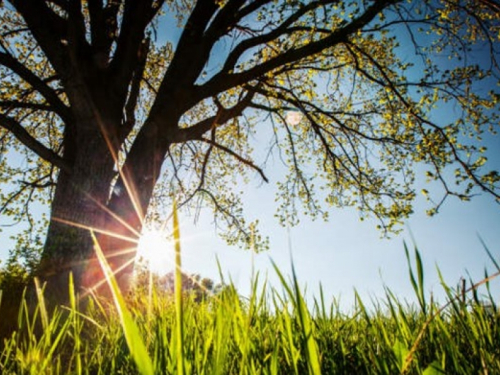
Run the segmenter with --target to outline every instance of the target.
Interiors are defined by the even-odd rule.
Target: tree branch
[[[11,132],[19,141],[40,157],[66,172],[71,172],[71,167],[69,164],[53,151],[42,144],[29,134],[29,132],[19,123],[15,120],[0,113],[0,126]]]
[[[9,54],[0,52],[0,64],[11,70],[30,85],[41,94],[57,114],[67,123],[71,121],[71,115],[68,108],[61,100],[55,91],[29,69]]]
[[[77,50],[83,50],[82,46],[83,47],[89,48],[89,46],[85,36],[86,32],[85,21],[82,11],[82,5],[80,0],[69,0],[68,5],[68,40],[70,48],[74,48]]]
[[[301,8],[288,17],[283,23],[273,30],[267,33],[251,38],[245,40],[238,44],[231,52],[226,60],[222,70],[228,72],[232,70],[240,57],[247,51],[255,46],[264,44],[276,39],[284,35],[293,33],[294,29],[290,29],[290,26],[308,12],[326,3],[337,2],[333,0],[331,1],[314,1]]]
[[[103,0],[88,0],[88,6],[90,21],[91,42],[93,54],[101,63],[102,67],[107,66],[108,61],[110,56],[112,43],[116,39],[118,28],[118,24],[117,19],[119,10],[124,0],[107,1],[107,4],[103,7]]]
[[[254,12],[261,7],[273,1],[274,0],[256,0],[249,2],[249,4],[240,10],[237,15],[237,19],[240,20],[246,16]]]
[[[243,0],[229,0],[226,4],[215,16],[214,20],[210,24],[205,37],[209,39],[212,44],[228,31],[228,29],[232,27],[239,20],[237,10],[247,1]]]
[[[161,102],[165,100],[172,88],[179,90],[179,88],[188,89],[192,86],[200,74],[209,57],[214,41],[208,38],[203,38],[203,34],[210,20],[217,10],[218,7],[214,0],[197,1],[188,19],[180,38],[171,62],[163,80],[159,88],[156,102]],[[192,94],[187,96],[195,98]]]
[[[105,53],[107,44],[105,40],[109,38],[109,35],[106,35],[106,20],[104,16],[103,5],[103,0],[88,0],[88,7],[90,22],[90,29],[91,41],[92,47],[95,52],[101,52]]]
[[[120,32],[116,44],[116,51],[110,65],[110,70],[114,77],[114,82],[117,88],[118,92],[125,96],[127,92],[131,78],[138,63],[141,59],[140,53],[146,27],[157,13],[163,4],[165,0],[160,0],[156,2],[152,0],[125,0],[123,16]]]
[[[267,90],[263,88],[254,88],[258,93],[264,96],[270,97],[272,92],[275,97],[280,100],[287,103],[300,110],[307,117],[307,113],[312,113],[324,115],[333,121],[345,132],[353,133],[361,138],[377,143],[383,143],[404,144],[401,141],[391,137],[382,137],[372,136],[352,127],[350,127],[338,119],[337,115],[342,114],[346,114],[352,116],[360,116],[360,114],[349,112],[340,111],[336,113],[322,109],[313,103],[301,99],[289,89],[282,87],[266,84],[272,90]],[[331,133],[322,127],[321,128],[329,133]],[[283,93],[285,93],[291,96],[289,97]],[[265,110],[270,110],[268,109],[261,108]],[[253,103],[252,105],[257,108]]]
[[[36,110],[53,111],[53,107],[49,105],[43,103],[39,103],[25,102],[13,100],[8,100],[10,101],[0,101],[0,108],[6,108],[7,111],[10,111],[14,109],[32,109]]]
[[[444,129],[432,121],[427,119],[418,113],[393,83],[383,66],[372,56],[364,50],[354,45],[352,47],[354,48],[368,59],[375,67],[384,79],[382,81],[368,74],[364,71],[360,69],[366,77],[383,87],[388,87],[408,110],[408,111],[417,121],[421,130],[421,134],[425,133],[422,125],[426,125],[434,129],[446,142],[454,159],[463,169],[469,178],[479,187],[484,191],[492,195],[497,199],[500,199],[500,194],[481,181],[471,168],[469,163],[460,156],[459,151],[454,143]],[[436,162],[436,156],[431,152],[427,152],[443,184],[445,179],[443,179]],[[450,192],[446,186],[446,184],[444,184],[448,195]]]
[[[244,110],[250,105],[252,99],[255,94],[254,88],[251,88],[243,98],[236,104],[232,107],[228,108],[221,107],[220,105],[216,115],[205,119],[190,127],[178,130],[177,134],[172,142],[174,143],[183,142],[190,140],[199,140],[202,136],[205,133],[217,125],[223,124],[232,119],[241,115]]]
[[[70,68],[69,57],[63,42],[67,36],[67,31],[68,22],[62,18],[47,6],[46,2],[42,0],[32,0],[28,1],[22,0],[11,0],[11,2],[19,13],[25,20],[32,34],[44,52],[54,68],[60,75],[64,75],[68,73]]]
[[[66,0],[48,0],[48,2],[52,3],[60,8],[65,11],[69,10],[68,9],[68,4]]]
[[[232,156],[238,160],[238,161],[256,171],[267,184],[269,181],[263,170],[252,162],[252,161],[243,157],[237,153],[225,146],[216,142],[214,139],[208,139],[203,137],[198,140],[208,144],[217,148]]]
[[[130,87],[129,95],[125,104],[124,111],[125,118],[123,119],[121,128],[120,129],[120,142],[127,136],[134,126],[136,121],[135,116],[135,108],[136,108],[140,92],[140,87],[146,64],[148,52],[150,47],[150,41],[148,37],[142,44],[140,55],[141,58],[135,70]]]
[[[234,54],[232,52],[224,65],[224,68],[207,82],[199,87],[201,94],[204,98],[212,96],[216,93],[225,91],[231,88],[257,79],[279,67],[288,64],[293,63],[305,58],[318,54],[324,50],[340,43],[348,40],[349,36],[360,30],[369,23],[383,10],[389,6],[402,0],[380,0],[375,2],[360,16],[345,26],[334,31],[329,35],[317,41],[312,42],[296,49],[292,49],[284,52],[245,71],[238,73],[230,73],[233,67],[232,64],[236,63]],[[237,52],[238,56],[244,53],[246,49]],[[253,47],[254,43],[250,43],[249,48]]]

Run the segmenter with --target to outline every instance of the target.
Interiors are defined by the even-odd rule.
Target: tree
[[[261,239],[254,223],[246,223],[231,183],[253,171],[266,183],[265,160],[257,160],[251,149],[255,147],[277,153],[289,171],[280,184],[278,214],[281,219],[295,224],[298,210],[326,217],[327,206],[356,206],[363,214],[378,217],[382,231],[390,231],[412,212],[414,163],[424,163],[428,179],[443,183],[444,195],[434,205],[435,212],[447,196],[454,195],[465,200],[481,189],[498,199],[499,172],[487,170],[481,136],[499,126],[498,60],[500,5],[496,0],[431,0],[427,1],[251,0],[9,0],[0,3],[0,119],[1,181],[7,185],[1,196],[1,212],[17,219],[31,216],[30,206],[36,199],[50,205],[50,217],[40,262],[34,273],[48,281],[54,296],[72,271],[78,288],[92,288],[98,282],[89,227],[99,233],[98,240],[125,290],[133,267],[135,243],[151,204],[175,199],[182,204],[201,204],[211,207],[224,236],[232,243],[258,244]],[[440,109],[454,115],[442,118]],[[261,140],[264,135],[269,136],[269,145]]]
[[[173,296],[175,291],[175,272],[171,271],[163,275],[160,275],[150,270],[147,264],[142,264],[139,262],[134,273],[134,279],[132,293],[141,296],[153,291],[159,295],[169,295]],[[222,285],[209,278],[203,278],[198,274],[192,274],[181,272],[182,287],[183,293],[191,298],[196,302],[200,302],[210,297],[218,294],[229,286]]]

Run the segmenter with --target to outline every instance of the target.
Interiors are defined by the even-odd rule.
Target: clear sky
[[[255,254],[227,246],[217,238],[211,226],[209,213],[202,214],[197,226],[192,225],[192,219],[186,218],[181,223],[183,265],[187,271],[218,279],[217,257],[225,274],[230,275],[237,288],[244,294],[248,293],[253,264],[255,270],[267,276],[272,285],[279,286],[271,261],[275,262],[283,272],[290,275],[292,256],[299,280],[308,291],[309,296],[317,295],[320,282],[327,297],[340,297],[342,307],[347,308],[353,305],[355,287],[364,298],[384,298],[384,284],[402,299],[414,300],[403,243],[407,243],[412,255],[415,241],[423,258],[426,290],[442,300],[444,295],[436,269],[438,265],[448,285],[456,286],[462,276],[478,281],[484,276],[485,268],[492,274],[495,269],[478,237],[482,238],[495,258],[500,262],[500,208],[491,197],[481,196],[466,203],[451,199],[447,201],[436,216],[428,217],[424,212],[427,204],[424,199],[418,201],[415,213],[406,224],[403,232],[389,239],[382,239],[374,221],[368,219],[361,223],[355,209],[338,209],[333,211],[329,222],[318,221],[313,222],[304,217],[299,226],[289,229],[280,227],[272,216],[274,197],[271,185],[255,188],[248,186],[247,191],[246,208],[250,216],[259,218],[264,232],[270,235],[270,251]],[[500,298],[500,278],[491,284],[496,296]]]

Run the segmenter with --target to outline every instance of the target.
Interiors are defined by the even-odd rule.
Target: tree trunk
[[[117,279],[123,293],[128,291],[133,270],[138,238],[142,228],[143,222],[155,185],[160,173],[163,158],[168,147],[167,139],[158,137],[153,126],[144,126],[138,134],[122,168],[122,174],[115,180],[117,173],[114,169],[114,162],[108,147],[100,133],[78,139],[77,145],[78,149],[72,173],[60,172],[52,205],[51,219],[41,262],[36,274],[47,283],[46,295],[57,305],[66,302],[68,297],[68,277],[72,272],[76,290],[82,295],[88,293],[92,289],[100,296],[109,297],[109,290],[94,251],[94,245],[90,233],[91,229],[95,230],[97,239]]]
[[[94,265],[89,263],[93,250],[93,246],[90,229],[103,229],[106,224],[106,214],[104,208],[108,200],[111,185],[116,173],[113,169],[114,162],[105,140],[99,131],[99,127],[95,124],[88,133],[81,132],[72,144],[66,146],[67,152],[76,155],[70,172],[60,171],[51,208],[51,218],[40,264],[35,274],[47,284],[45,296],[57,304],[64,303],[68,297],[68,276],[72,273],[76,289],[81,293],[81,287],[90,287],[90,281],[88,275],[93,273]]]

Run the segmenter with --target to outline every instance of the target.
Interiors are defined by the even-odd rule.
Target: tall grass
[[[369,306],[357,295],[353,313],[342,313],[337,300],[327,301],[321,288],[319,297],[307,304],[294,271],[290,280],[278,267],[273,266],[281,282],[280,289],[272,288],[257,274],[253,277],[250,296],[243,298],[231,283],[213,297],[200,301],[182,292],[179,283],[173,296],[161,295],[154,290],[150,296],[147,292],[127,297],[122,296],[98,246],[96,250],[112,291],[115,309],[104,308],[97,300],[90,301],[87,311],[78,311],[73,284],[70,279],[70,304],[49,317],[43,303],[43,290],[38,286],[39,305],[33,315],[28,314],[26,302],[20,308],[18,322],[19,329],[5,341],[0,356],[0,374],[127,374],[338,374],[500,374],[500,314],[489,288],[490,281],[500,273],[496,262],[497,272],[476,283],[470,282],[470,289],[454,288],[442,283],[449,300],[443,305],[437,304],[424,293],[424,272],[419,252],[415,249],[413,258],[406,247],[409,275],[418,303],[414,305],[403,303],[387,288],[385,297]],[[177,270],[180,278],[180,236],[177,228],[175,236],[178,258]],[[41,322],[43,329],[42,336],[34,335],[34,325]],[[476,288],[481,284],[486,284],[486,296],[480,296]]]

